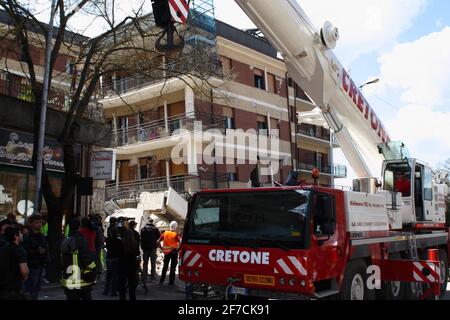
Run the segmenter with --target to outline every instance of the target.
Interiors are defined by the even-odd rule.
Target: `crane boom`
[[[282,55],[290,75],[321,110],[326,121],[335,134],[344,154],[358,177],[363,178],[379,176],[382,164],[385,159],[378,149],[379,144],[390,142],[390,138],[384,126],[347,72],[343,67],[332,51],[339,37],[338,30],[327,22],[319,32],[315,27],[296,0],[273,0],[269,1],[251,0],[234,0],[262,32],[268,40]]]

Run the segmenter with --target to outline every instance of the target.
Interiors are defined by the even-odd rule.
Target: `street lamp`
[[[359,85],[359,89],[361,89],[368,85],[377,83],[381,80],[378,78],[375,79],[364,84],[360,86]]]

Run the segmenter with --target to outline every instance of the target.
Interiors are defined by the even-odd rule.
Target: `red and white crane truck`
[[[187,283],[210,286],[228,298],[243,295],[282,299],[333,298],[360,300],[377,298],[392,299],[417,299],[429,296],[437,298],[445,292],[448,280],[449,232],[445,220],[445,198],[448,192],[447,186],[434,179],[432,170],[427,164],[409,157],[403,144],[393,143],[381,122],[349,75],[332,52],[339,37],[338,29],[327,22],[320,31],[315,28],[296,0],[236,0],[237,3],[282,55],[290,75],[320,109],[323,116],[336,136],[343,151],[358,177],[353,192],[315,186],[280,187],[255,189],[203,191],[195,194],[189,205],[180,253],[180,279]],[[369,168],[378,167],[382,175],[382,188],[376,181]]]

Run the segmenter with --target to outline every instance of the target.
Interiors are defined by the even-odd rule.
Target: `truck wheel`
[[[344,276],[342,287],[339,296],[339,300],[374,300],[374,294],[373,290],[369,290],[366,285],[367,277],[367,266],[365,262],[361,260],[357,260],[349,263],[345,271]]]
[[[405,288],[405,296],[407,300],[417,300],[420,298],[419,294],[417,290],[417,286],[421,286],[423,284],[413,283],[408,283]]]
[[[383,285],[381,292],[382,296],[382,299],[387,300],[402,300],[404,299],[405,291],[406,286],[410,284],[398,281],[386,281]],[[389,259],[396,260],[401,260],[401,255],[399,254],[392,254]]]
[[[405,283],[405,291],[404,289],[405,299],[408,300],[419,300],[420,297],[418,292],[417,289],[418,286],[422,286],[422,290],[423,288],[422,284],[418,283],[407,282],[409,283]],[[410,260],[409,252],[404,252],[402,255],[402,259],[406,260]]]
[[[439,253],[440,264],[441,280],[441,292],[440,297],[442,297],[446,294],[448,281],[449,279],[449,270],[448,259],[446,251],[440,248]]]

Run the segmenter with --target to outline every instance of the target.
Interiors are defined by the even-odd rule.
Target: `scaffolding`
[[[197,54],[201,50],[203,54],[207,53],[208,57],[213,60],[217,61],[217,56],[216,39],[217,35],[214,2],[213,0],[190,0],[190,13],[187,24],[189,29],[186,36],[186,45],[188,52],[193,53],[192,51],[196,51]]]
[[[195,26],[207,32],[215,38],[216,34],[216,24],[215,17],[214,0],[191,0],[191,6],[190,19],[189,23],[193,26]]]

